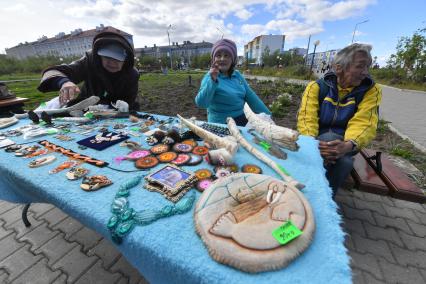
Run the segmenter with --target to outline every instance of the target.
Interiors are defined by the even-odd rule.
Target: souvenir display
[[[173,152],[166,152],[157,156],[158,160],[162,163],[168,163],[172,161],[178,157],[177,153]]]
[[[40,150],[40,146],[36,145],[31,146],[23,147],[22,147],[16,151],[15,152],[15,156],[22,157],[30,154],[36,152],[39,148]]]
[[[211,151],[209,151],[206,157],[206,159],[210,164],[215,165],[226,166],[233,165],[234,163],[233,156],[226,150],[222,148],[217,150]]]
[[[215,172],[216,179],[217,178],[221,178],[231,175],[232,172],[227,168],[225,167],[222,167],[218,168]]]
[[[188,192],[197,179],[194,174],[185,171],[174,165],[170,164],[146,176],[145,179],[148,182],[143,186],[147,189],[151,191],[155,191],[160,193],[166,198],[174,202],[176,202],[180,200],[186,192]]]
[[[35,110],[33,111],[37,114],[42,114],[40,113],[45,112],[50,115],[54,114],[69,113],[73,111],[83,110],[88,108],[90,106],[95,105],[99,102],[100,98],[97,96],[92,96],[86,99],[85,99],[80,102],[69,107],[62,108],[56,109],[45,109]]]
[[[52,119],[51,116],[44,111],[41,114],[41,118],[46,124],[46,125],[50,126],[54,123],[52,123]]]
[[[131,160],[135,160],[151,155],[151,152],[148,150],[144,149],[140,149],[140,150],[133,151],[126,155],[125,158]]]
[[[173,150],[177,152],[188,153],[192,151],[193,149],[194,148],[190,145],[182,143],[177,143],[173,146]]]
[[[274,143],[269,143],[261,139],[258,135],[254,133],[254,129],[251,129],[247,132],[250,133],[253,137],[253,142],[258,145],[262,147],[264,149],[270,154],[280,159],[284,159],[283,160],[287,159],[287,154],[283,151],[278,146],[273,144]]]
[[[146,132],[145,135],[149,136],[147,137],[146,137],[145,141],[146,141],[148,145],[154,145],[159,143],[163,140],[166,135],[167,134],[163,131],[159,130],[156,131],[151,134],[147,134],[150,132]]]
[[[47,154],[50,151],[47,149],[42,149],[35,151],[28,154],[23,157],[25,158],[32,158],[38,156]]]
[[[0,118],[0,129],[8,127],[15,124],[19,122],[19,120],[15,117],[11,117],[7,118]]]
[[[153,156],[146,156],[148,157],[141,158],[135,161],[135,167],[141,169],[148,169],[156,166],[159,162],[157,158]]]
[[[213,182],[213,180],[211,179],[204,179],[199,181],[198,181],[196,185],[196,189],[201,192],[204,192]]]
[[[271,159],[259,151],[243,138],[235,122],[232,118],[228,118],[227,121],[228,127],[231,133],[237,140],[246,150],[257,158],[262,161],[269,166],[282,177],[284,181],[288,182],[291,185],[298,189],[303,189],[305,186],[293,178],[284,171],[283,168],[276,163]]]
[[[268,176],[243,173],[237,173],[217,180],[205,190],[197,202],[194,215],[194,221],[197,232],[206,246],[211,257],[217,261],[247,272],[254,273],[279,269],[286,266],[294,259],[307,249],[312,240],[315,229],[315,223],[313,213],[310,204],[299,190],[295,189],[287,183]],[[284,224],[292,224],[303,233],[299,236],[282,246],[272,233]]]
[[[103,187],[105,187],[113,183],[112,182],[112,181],[107,178],[106,176],[100,175],[96,175],[92,176],[86,176],[84,177],[81,185],[80,186],[83,190],[88,191],[95,191]]]
[[[168,131],[167,132],[166,136],[162,139],[162,143],[172,145],[181,141],[181,138],[178,131],[176,129],[172,129]]]
[[[195,198],[195,194],[193,191],[179,201],[175,204],[167,205],[157,210],[148,209],[137,211],[131,207],[128,199],[130,196],[130,190],[138,185],[144,176],[138,176],[120,185],[119,189],[113,201],[111,208],[112,215],[107,224],[107,228],[109,229],[113,241],[118,244],[122,243],[123,237],[130,233],[135,226],[144,226],[154,222],[159,219],[188,212],[192,207]]]
[[[24,147],[22,145],[18,145],[14,144],[14,145],[7,146],[5,149],[5,152],[14,152],[17,153],[15,152],[19,150]]]
[[[188,139],[184,140],[180,143],[187,144],[193,147],[193,148],[197,146],[198,144],[195,140],[191,139]]]
[[[28,118],[34,123],[32,124],[36,124],[36,125],[40,123],[40,119],[39,117],[34,111],[30,110],[29,112],[28,110]]]
[[[62,141],[69,141],[74,140],[74,138],[67,135],[59,134],[54,136],[53,137],[55,138]]]
[[[66,173],[66,177],[70,180],[76,180],[85,176],[89,173],[89,170],[82,167],[75,167],[71,169]]]
[[[46,140],[43,140],[38,143],[42,145],[48,149],[53,151],[58,152],[70,158],[94,165],[95,166],[99,167],[103,167],[108,165],[108,163],[100,160],[95,159],[91,157],[80,154],[73,151],[56,145]]]
[[[138,143],[134,141],[127,140],[122,142],[119,145],[123,147],[128,147],[128,148],[133,150],[137,150],[141,148],[141,145]]]
[[[94,136],[78,141],[77,142],[78,144],[83,145],[90,148],[101,151],[102,150],[118,143],[129,138],[129,136],[115,133],[114,132],[110,132],[108,133],[100,133]]]
[[[186,164],[186,165],[191,166],[197,165],[201,163],[203,160],[202,156],[197,155],[193,154],[189,154],[190,158],[190,159]]]
[[[209,150],[207,147],[203,146],[196,146],[192,151],[193,154],[199,155],[203,156],[208,154]]]
[[[178,154],[176,158],[172,161],[170,162],[172,163],[179,166],[182,165],[186,164],[191,158],[191,156],[189,154],[181,153],[182,154]]]
[[[213,174],[210,170],[206,169],[200,169],[194,172],[194,173],[198,180],[207,179],[212,177],[213,175]]]
[[[67,169],[74,167],[80,164],[82,162],[77,161],[69,160],[71,161],[67,161],[61,164],[57,167],[49,172],[49,174],[54,174],[64,170]]]
[[[178,113],[177,116],[181,121],[184,124],[197,135],[203,139],[206,142],[217,148],[217,150],[211,150],[208,154],[214,158],[211,160],[216,160],[218,155],[222,156],[226,156],[226,160],[232,160],[234,156],[238,149],[238,144],[233,136],[220,137],[212,133],[205,130],[188,120],[183,118]]]
[[[54,156],[48,156],[44,157],[41,157],[30,162],[28,165],[31,168],[39,167],[45,165],[49,164],[55,160],[56,160],[56,157]]]
[[[213,124],[206,123],[202,123],[200,127],[212,133],[221,137],[229,136],[230,135],[229,130],[225,127]]]
[[[163,144],[158,144],[160,145],[152,146],[150,150],[153,154],[158,155],[165,152],[169,151],[170,147],[169,145]]]
[[[245,164],[244,166],[243,164],[241,171],[245,173],[260,174],[262,173],[262,169],[259,167],[255,165],[251,164]]]
[[[8,130],[2,133],[4,136],[9,137],[14,137],[19,136],[23,134],[22,131],[14,129],[12,130]]]
[[[288,149],[293,151],[297,151],[299,147],[296,142],[298,138],[299,134],[297,131],[291,129],[276,125],[268,121],[266,121],[258,117],[251,109],[247,103],[245,103],[244,108],[244,112],[247,119],[250,125],[261,135],[268,141],[272,143]]]

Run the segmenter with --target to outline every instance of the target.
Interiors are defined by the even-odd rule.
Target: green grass
[[[14,74],[0,75],[0,81],[14,80],[29,79],[41,79],[41,74],[37,73],[17,73],[19,74]]]

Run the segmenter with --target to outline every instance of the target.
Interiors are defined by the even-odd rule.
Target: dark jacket
[[[318,98],[320,107],[319,112],[319,135],[331,131],[340,135],[344,135],[349,121],[357,111],[358,106],[363,99],[365,94],[375,85],[374,81],[369,77],[366,77],[359,86],[355,87],[351,92],[341,99],[338,97],[337,76],[332,72],[329,73],[325,74],[323,78],[317,80],[320,90]]]
[[[50,67],[43,71],[43,75],[38,90],[42,92],[56,91],[60,89],[57,83],[59,77],[65,77],[76,84],[84,82],[81,88],[81,92],[78,97],[67,104],[69,106],[77,103],[84,99],[94,95],[100,97],[99,104],[109,104],[114,103],[118,100],[126,101],[129,105],[129,110],[139,110],[139,106],[137,102],[139,73],[134,67],[134,50],[132,46],[124,37],[117,33],[111,32],[102,32],[95,36],[93,41],[92,50],[87,52],[84,57],[68,65],[64,64]],[[100,57],[97,53],[100,47],[110,43],[118,43],[125,48],[127,55],[122,70],[116,73],[110,73],[103,68]]]

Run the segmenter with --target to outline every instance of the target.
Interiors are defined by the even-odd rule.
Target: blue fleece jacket
[[[201,83],[200,89],[195,99],[195,102],[198,107],[207,108],[208,118],[208,122],[221,123],[226,123],[226,118],[231,117],[235,118],[244,114],[243,109],[245,101],[255,113],[261,113],[272,114],[261,100],[249,86],[244,78],[239,71],[235,70],[230,77],[220,73],[219,74],[216,82],[213,81],[209,72],[205,75]]]

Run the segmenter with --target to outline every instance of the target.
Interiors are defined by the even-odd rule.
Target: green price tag
[[[53,129],[49,129],[48,131],[47,129],[47,134],[52,135],[52,134],[56,134],[57,132],[57,130]]]
[[[140,128],[138,127],[131,127],[130,129],[133,131],[138,132]]]
[[[84,116],[87,118],[92,119],[94,117],[93,113],[89,112],[87,112],[87,114],[86,112]]]
[[[291,221],[288,221],[282,225],[278,228],[273,231],[272,234],[275,239],[282,245],[286,244],[292,240],[298,237],[302,234],[302,231],[297,228]]]
[[[286,170],[285,168],[278,164],[277,163],[278,168],[285,174],[289,176],[291,176]]]
[[[40,105],[41,107],[45,107],[46,105],[45,101],[44,103],[43,101]]]
[[[271,146],[271,145],[266,142],[262,141],[259,143],[260,146],[266,150],[269,150]]]

